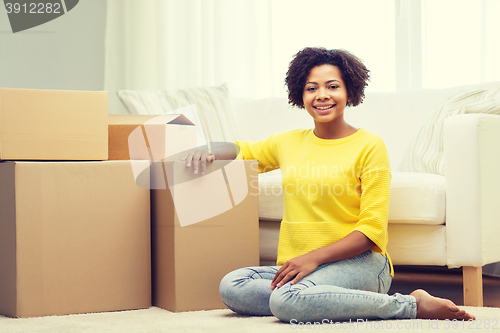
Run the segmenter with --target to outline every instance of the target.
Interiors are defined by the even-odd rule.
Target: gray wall
[[[78,4],[70,11],[60,17],[39,26],[13,34],[3,2],[0,5],[0,87],[13,88],[73,90],[104,90],[104,44],[106,20],[106,0],[80,0]]]

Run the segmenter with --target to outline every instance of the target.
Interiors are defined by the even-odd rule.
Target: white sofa
[[[395,265],[436,265],[464,268],[464,305],[482,306],[482,280],[481,267],[486,264],[500,261],[500,199],[496,192],[500,187],[500,132],[500,116],[488,114],[465,114],[446,118],[444,133],[444,160],[447,175],[417,172],[399,172],[399,166],[405,157],[405,151],[427,117],[431,117],[437,108],[455,95],[479,88],[500,89],[500,82],[478,85],[439,90],[425,90],[389,93],[368,93],[364,102],[359,107],[345,109],[345,117],[349,123],[375,133],[384,139],[390,155],[392,175],[389,215],[389,238],[388,251]],[[233,98],[233,105],[239,127],[237,131],[239,140],[259,140],[279,131],[297,128],[310,128],[314,125],[311,118],[305,110],[289,107],[285,98],[252,99]],[[283,208],[280,170],[259,175],[260,189],[259,203],[261,255],[261,264],[274,264],[276,259],[279,228]]]

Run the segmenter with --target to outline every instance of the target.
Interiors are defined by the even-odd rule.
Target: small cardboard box
[[[107,160],[107,118],[108,108],[107,92],[39,90],[0,88],[0,160]]]
[[[144,308],[151,307],[150,191],[136,185],[129,161],[79,162],[6,162],[0,163],[0,314],[13,317],[25,317],[82,313]],[[134,161],[143,164],[146,174],[149,161]]]
[[[153,305],[172,311],[186,311],[220,309],[226,308],[219,295],[219,284],[223,277],[229,272],[239,268],[259,265],[259,237],[257,161],[214,161],[214,170],[209,163],[206,175],[193,175],[192,168],[185,168],[185,162],[175,161],[160,163],[151,163],[152,187],[151,195],[152,213]],[[165,189],[157,189],[166,184],[165,177],[169,181]]]
[[[108,128],[109,160],[143,160],[158,161],[188,149],[195,148],[197,144],[197,132],[195,124],[193,123],[183,115],[173,114],[164,114],[162,115],[109,115],[108,124]]]

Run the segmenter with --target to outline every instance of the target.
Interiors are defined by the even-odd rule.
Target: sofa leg
[[[468,306],[483,307],[483,294],[482,271],[482,267],[463,266],[463,279],[464,301],[464,305]]]

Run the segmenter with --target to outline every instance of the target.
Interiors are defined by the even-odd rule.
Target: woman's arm
[[[232,160],[236,158],[238,153],[237,145],[230,143],[213,143],[211,147],[211,151],[209,151],[208,147],[202,147],[189,154],[185,158],[181,159],[186,161],[186,167],[193,167],[193,173],[197,174],[199,170],[202,175],[206,172],[206,161],[212,162],[216,159],[221,160]]]
[[[271,290],[280,287],[292,279],[292,285],[298,282],[305,276],[311,273],[320,265],[325,263],[334,262],[354,257],[372,248],[375,244],[365,235],[361,232],[355,230],[343,238],[336,242],[309,252],[305,254],[287,261],[277,272],[271,284]]]
[[[231,160],[235,159],[239,156],[244,159],[255,159],[259,161],[259,172],[265,172],[279,168],[279,164],[277,156],[277,144],[282,140],[287,140],[279,138],[289,135],[287,131],[271,135],[270,137],[255,142],[247,141],[236,141],[236,143],[222,142],[212,142],[211,147],[211,155],[208,147],[201,147],[181,159],[186,161],[186,167],[192,167],[195,174],[199,172],[203,174],[206,170],[206,162],[216,160]]]

